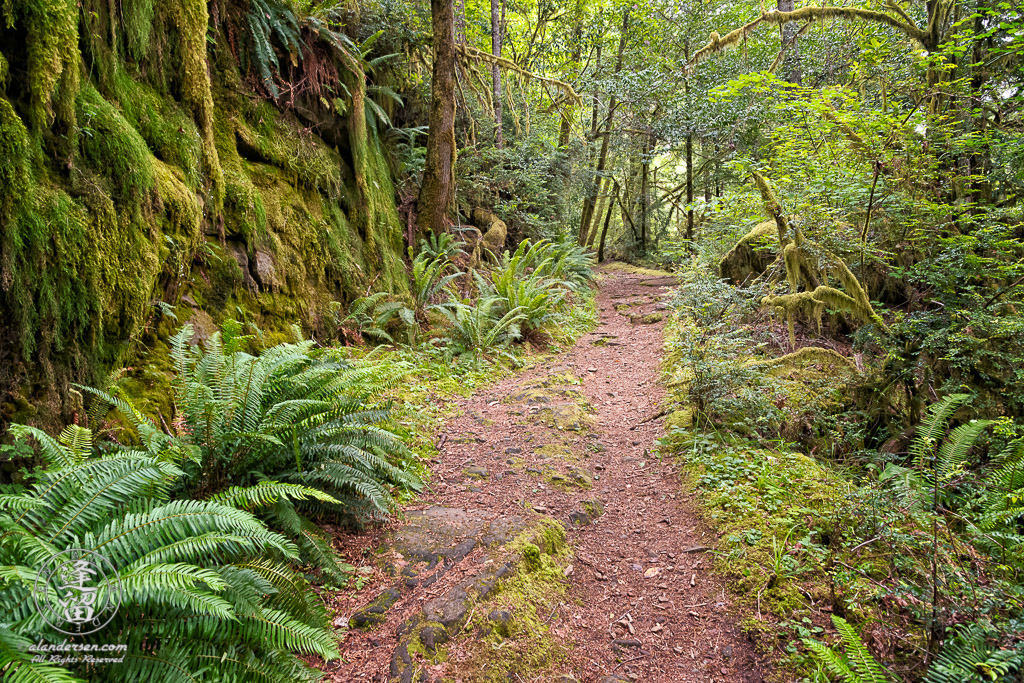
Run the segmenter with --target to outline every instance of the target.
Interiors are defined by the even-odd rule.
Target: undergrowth
[[[901,680],[928,675],[927,680],[1008,680],[1024,661],[1024,594],[1020,587],[1017,492],[1022,484],[1015,469],[1021,428],[1008,420],[970,421],[970,395],[950,395],[935,405],[918,428],[905,458],[864,448],[848,398],[861,373],[837,354],[819,352],[779,355],[770,321],[758,315],[750,294],[718,280],[713,271],[698,261],[686,272],[668,331],[665,373],[679,408],[667,421],[666,449],[684,461],[686,486],[696,491],[707,519],[717,531],[716,565],[728,578],[748,614],[745,626],[782,664],[779,680]],[[837,629],[846,645],[845,651],[828,649]]]

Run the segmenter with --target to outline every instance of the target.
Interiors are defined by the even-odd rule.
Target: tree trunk
[[[503,122],[501,81],[500,68],[495,62],[491,66],[491,70],[495,124],[495,145],[498,149],[502,149],[504,145],[503,136]],[[502,24],[499,9],[498,0],[490,0],[491,22],[492,54],[497,57],[501,57],[502,47]]]
[[[589,231],[600,186],[599,181],[606,167],[612,125],[617,102],[616,96],[612,95],[609,101],[608,114],[605,121],[601,148],[590,193],[584,202],[583,213],[578,235],[578,244],[584,244]],[[629,23],[629,6],[623,12],[623,21],[616,62],[615,73],[619,73],[621,69]]]
[[[466,25],[465,12],[465,0],[453,0],[454,37],[457,44],[465,44],[466,40],[465,25]]]
[[[586,242],[586,247],[592,247],[597,238],[600,226],[600,219],[604,212],[604,207],[610,202],[612,197],[611,192],[614,181],[610,176],[602,183],[595,215],[596,219],[592,221],[592,226],[589,232]]]
[[[565,80],[574,81],[576,74],[575,70],[581,59],[583,34],[583,15],[582,0],[576,0],[574,11],[574,21],[570,56],[574,75]],[[563,149],[568,146],[571,130],[571,124],[575,114],[575,105],[567,102],[560,110],[561,121],[560,126],[558,146]]]
[[[721,178],[721,162],[720,145],[716,140],[714,147],[715,158],[714,169],[714,173],[715,197],[721,198],[723,194],[723,184]]]
[[[450,225],[449,218],[454,202],[454,171],[456,156],[456,147],[454,127],[455,113],[455,71],[454,14],[452,0],[431,0],[434,58],[432,84],[432,95],[425,163],[422,182],[417,205],[417,227],[421,233],[429,232],[438,233],[447,231]]]
[[[687,204],[686,219],[687,223],[686,234],[686,239],[691,242],[694,238],[694,213],[692,204],[694,199],[693,192],[693,132],[689,131],[686,137],[685,153],[686,155],[686,190]]]
[[[798,28],[796,22],[786,22],[781,29],[782,48],[785,52],[783,59],[783,68],[786,80],[791,83],[800,84],[802,79],[802,69],[798,45]],[[794,10],[794,0],[777,0],[777,9],[781,12],[790,12]]]
[[[649,134],[645,139],[641,164],[641,178],[640,201],[641,205],[640,228],[640,252],[646,254],[650,204],[649,192],[650,182],[650,173],[651,161],[650,157],[653,146],[653,134]]]
[[[706,160],[703,165],[703,179],[704,197],[706,205],[710,206],[712,198],[712,175],[708,167],[708,161]],[[701,151],[705,158],[707,157],[707,146],[706,141],[702,141],[701,146]]]
[[[598,263],[604,262],[604,251],[607,235],[616,198],[618,197],[619,190],[618,183],[614,181],[615,183],[615,195],[609,198],[607,211],[600,237],[598,252]]]

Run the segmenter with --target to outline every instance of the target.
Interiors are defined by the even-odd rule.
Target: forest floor
[[[362,557],[366,590],[331,593],[337,627],[349,626],[342,649],[345,659],[320,665],[332,681],[473,681],[688,682],[763,681],[764,670],[751,642],[737,626],[740,617],[713,565],[714,533],[699,519],[696,502],[682,490],[679,465],[657,453],[664,426],[659,414],[665,391],[660,379],[666,292],[673,279],[625,269],[602,269],[597,296],[600,323],[566,352],[459,401],[459,414],[439,433],[439,457],[431,464],[432,484],[399,521],[367,533],[338,538],[347,558]],[[559,522],[566,535],[545,545],[545,518]],[[524,547],[524,538],[537,544],[543,556],[539,562]]]

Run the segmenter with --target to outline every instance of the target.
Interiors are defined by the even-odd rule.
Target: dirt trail
[[[517,670],[488,680],[594,682],[632,681],[669,682],[762,681],[752,644],[736,627],[737,618],[722,582],[712,571],[711,534],[696,517],[693,503],[681,490],[678,467],[655,453],[664,425],[657,415],[665,391],[658,378],[663,341],[661,315],[668,280],[607,270],[599,286],[600,324],[570,351],[522,375],[499,382],[462,403],[463,414],[447,424],[431,490],[404,523],[365,542],[385,542],[384,562],[399,580],[375,602],[381,609],[353,610],[354,605],[338,604],[341,615],[353,614],[353,626],[370,614],[376,622],[367,630],[351,630],[343,649],[348,661],[325,667],[335,681],[476,681],[479,669],[469,669],[466,640],[474,637],[465,622],[480,623],[468,595],[488,595],[498,563],[493,549],[543,515],[565,523],[572,554],[568,590],[547,618],[548,636],[569,645],[566,656],[533,677]],[[445,656],[427,659],[405,640],[418,623],[437,623],[441,611],[451,616]],[[432,654],[434,632],[426,640]]]

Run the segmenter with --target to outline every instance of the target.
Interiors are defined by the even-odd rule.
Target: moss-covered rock
[[[203,0],[128,3],[115,18],[101,2],[44,1],[11,4],[0,27],[0,270],[0,341],[12,360],[0,378],[0,401],[14,406],[16,394],[35,408],[35,423],[60,424],[82,406],[66,389],[71,382],[98,384],[110,371],[125,365],[148,366],[143,356],[167,336],[151,334],[164,308],[191,301],[187,314],[213,328],[232,318],[261,327],[268,339],[289,337],[295,323],[325,339],[337,331],[331,304],[353,300],[372,279],[376,289],[407,292],[402,233],[388,161],[381,142],[364,123],[347,128],[348,140],[322,139],[294,110],[270,104],[244,75],[226,16],[212,25]],[[365,78],[356,73],[349,88],[365,88]],[[152,368],[137,382],[155,387]],[[350,110],[348,118],[365,118],[362,106]]]

